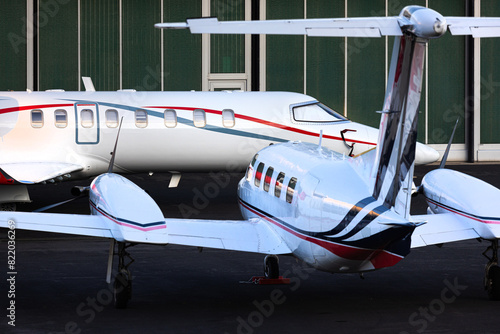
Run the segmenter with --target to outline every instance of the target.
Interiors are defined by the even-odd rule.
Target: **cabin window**
[[[270,182],[274,171],[273,167],[269,167],[267,170],[264,180],[264,184],[263,188],[267,193],[269,190],[270,186]]]
[[[66,110],[60,109],[56,110],[55,110],[54,114],[55,118],[55,126],[59,128],[65,128],[67,125],[68,120],[67,119],[67,114]]]
[[[173,128],[177,126],[177,118],[176,111],[172,109],[166,109],[164,112],[164,120],[165,126],[169,128]]]
[[[262,177],[262,173],[264,169],[264,163],[260,162],[258,166],[255,174],[255,178],[254,183],[256,187],[259,187],[260,185],[261,179]]]
[[[294,120],[300,122],[331,122],[344,121],[348,119],[344,117],[328,107],[320,103],[314,103],[312,104],[300,105],[293,107],[292,111]]]
[[[206,115],[204,110],[200,109],[195,109],[193,112],[193,122],[195,127],[205,127],[206,125]]]
[[[224,109],[222,112],[222,118],[223,126],[229,128],[233,127],[235,124],[235,118],[234,111],[230,109]]]
[[[285,176],[286,175],[282,172],[281,171],[277,177],[275,185],[275,196],[279,198],[281,196],[281,192],[283,183]]]
[[[41,128],[43,125],[43,111],[39,110],[32,110],[31,113],[31,124],[33,128]]]
[[[147,111],[143,110],[136,110],[135,115],[135,123],[138,128],[145,128],[148,124],[148,118]]]
[[[112,109],[108,109],[105,113],[106,122],[106,126],[110,128],[116,128],[118,125],[118,113],[116,110]]]
[[[81,126],[85,128],[92,128],[94,125],[94,114],[92,110],[88,109],[83,109],[80,114],[81,118]]]
[[[292,203],[293,197],[295,191],[295,187],[297,182],[297,178],[293,177],[292,177],[289,182],[288,184],[286,196],[286,200],[288,203]]]

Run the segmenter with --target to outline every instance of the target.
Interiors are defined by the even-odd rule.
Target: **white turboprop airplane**
[[[469,32],[484,23],[496,26],[496,36],[500,36],[500,18],[486,20],[444,17],[433,10],[417,6],[404,7],[400,17],[340,20],[350,34],[355,30],[365,31],[367,26],[378,32],[386,31],[378,27],[394,25],[385,35],[396,35],[385,99],[383,107],[377,148],[355,157],[339,154],[318,144],[303,143],[295,141],[268,146],[256,154],[238,188],[239,203],[245,220],[237,221],[211,220],[165,219],[157,205],[145,192],[123,177],[112,173],[102,174],[93,181],[89,189],[91,216],[61,214],[0,212],[0,225],[4,227],[85,235],[107,238],[118,242],[119,272],[114,282],[116,306],[124,307],[130,297],[131,280],[126,259],[126,246],[133,243],[175,244],[252,252],[265,254],[265,272],[267,277],[274,278],[279,274],[277,254],[292,255],[319,270],[336,273],[366,272],[395,265],[409,253],[409,248],[473,238],[481,238],[491,242],[493,255],[487,265],[485,285],[491,298],[500,299],[500,268],[497,264],[497,247],[500,234],[500,214],[496,205],[500,199],[500,190],[473,178],[443,168],[430,173],[425,178],[421,189],[429,201],[431,214],[411,217],[409,213],[415,153],[418,109],[426,44],[430,39],[442,36],[449,26],[451,31]],[[273,22],[262,22],[263,26],[273,30]],[[361,28],[353,28],[353,22],[362,22]],[[188,22],[194,25],[207,20],[201,19]],[[110,259],[113,254],[114,245],[110,250]]]
[[[303,94],[279,92],[138,92],[130,91],[108,92],[95,92],[92,84],[86,81],[87,92],[0,92],[0,200],[6,210],[15,203],[30,201],[26,185],[96,176],[106,171],[109,159],[109,148],[113,142],[119,118],[124,117],[122,136],[123,151],[116,163],[116,170],[122,173],[157,172],[220,171],[243,171],[251,157],[260,149],[270,144],[294,140],[315,141],[323,129],[324,145],[336,151],[350,155],[355,155],[375,146],[378,133],[377,129],[350,121],[311,97]],[[422,164],[436,161],[439,157],[438,151],[424,145],[418,145],[417,162]],[[181,176],[177,173],[170,185],[175,186]]]

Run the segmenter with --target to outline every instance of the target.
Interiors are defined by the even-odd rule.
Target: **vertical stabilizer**
[[[386,92],[380,125],[380,130],[377,148],[377,156],[372,174],[374,180],[373,197],[382,201],[386,207],[391,208],[404,217],[408,217],[409,212],[417,133],[418,109],[420,100],[425,49],[427,40],[419,38],[412,34],[407,34],[395,38],[394,47]]]

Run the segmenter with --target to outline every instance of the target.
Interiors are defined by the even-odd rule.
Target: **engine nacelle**
[[[447,30],[447,26],[446,19],[439,13],[429,8],[418,6],[406,6],[400,13],[401,20],[400,21],[400,25],[407,28],[407,30],[418,37],[427,39],[440,38]]]
[[[471,176],[449,169],[436,169],[426,174],[422,181],[423,192],[429,205],[429,209],[434,213],[447,213],[452,212],[463,216],[467,216],[478,221],[484,221],[500,218],[500,190],[490,184]]]

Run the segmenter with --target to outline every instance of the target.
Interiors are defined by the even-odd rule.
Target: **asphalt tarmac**
[[[200,253],[196,248],[176,246],[136,246],[129,249],[135,261],[130,268],[134,277],[132,298],[127,309],[119,310],[112,306],[112,289],[105,281],[109,242],[100,239],[16,230],[16,274],[14,286],[7,279],[7,232],[3,229],[0,233],[0,246],[5,277],[0,284],[1,313],[0,333],[281,333],[499,333],[498,318],[500,303],[488,300],[482,284],[486,260],[481,254],[488,245],[474,240],[433,247],[415,249],[395,267],[365,274],[363,279],[354,274],[328,274],[308,268],[290,257],[280,257],[280,271],[292,280],[289,285],[258,285],[246,283],[253,275],[262,275],[263,255],[205,249]],[[242,175],[184,174],[178,189],[167,189],[169,174],[130,176],[131,180],[147,190],[159,204],[166,217],[241,219],[235,196],[237,183]],[[73,185],[86,185],[90,182],[85,180],[52,185],[32,187],[30,191],[33,203],[18,206],[18,211],[28,211],[69,198],[69,191]],[[461,170],[500,187],[499,164],[449,164],[450,168]],[[88,202],[83,198],[51,211],[88,214]],[[423,199],[416,197],[411,213],[426,213]],[[15,327],[9,325],[9,303],[15,299]],[[424,172],[437,166],[417,167],[416,185]],[[7,297],[13,287],[16,298]]]

